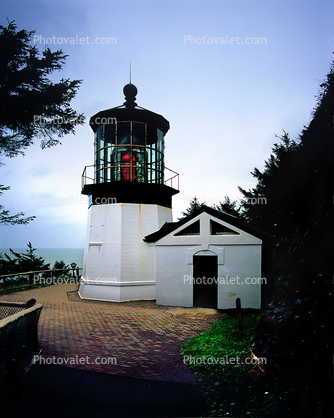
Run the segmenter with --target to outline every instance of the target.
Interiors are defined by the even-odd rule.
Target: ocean
[[[45,261],[45,262],[50,264],[50,268],[52,268],[55,261],[59,261],[63,260],[68,265],[75,261],[78,267],[83,268],[83,263],[84,249],[79,248],[57,249],[39,249],[37,248],[34,254],[38,257],[42,257]],[[9,255],[12,259],[14,256],[10,252],[8,248],[0,248],[0,253],[4,254],[5,253]],[[28,248],[13,248],[14,251],[20,253],[25,253]]]

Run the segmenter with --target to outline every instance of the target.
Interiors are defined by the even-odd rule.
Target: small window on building
[[[234,231],[227,227],[212,220],[210,220],[210,225],[211,235],[239,235],[239,233],[235,231]]]
[[[181,236],[196,235],[200,235],[200,221],[198,220],[174,235],[175,236]]]

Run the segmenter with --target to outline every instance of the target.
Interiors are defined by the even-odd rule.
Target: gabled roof
[[[157,231],[144,237],[144,242],[155,242],[159,240],[204,212],[205,212],[213,217],[225,222],[242,230],[264,241],[267,240],[271,241],[273,238],[272,236],[253,226],[242,221],[234,216],[203,205],[201,208],[177,222],[167,222]]]

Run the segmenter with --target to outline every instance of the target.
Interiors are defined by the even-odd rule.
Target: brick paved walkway
[[[109,303],[105,302],[81,301],[75,292],[79,286],[76,285],[62,284],[0,296],[0,300],[24,302],[34,297],[43,307],[39,323],[39,342],[43,350],[42,357],[53,364],[65,364],[65,360],[77,359],[77,364],[66,364],[71,367],[130,377],[184,383],[196,383],[190,368],[183,364],[180,351],[183,344],[192,337],[210,328],[221,317],[217,315],[206,315],[202,310],[197,319],[190,319],[189,314],[179,315],[180,309],[157,306],[152,302]],[[113,364],[100,364],[108,358],[113,358]]]

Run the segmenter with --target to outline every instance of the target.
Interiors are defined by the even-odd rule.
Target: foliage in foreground
[[[236,311],[227,311],[227,316],[223,318],[208,330],[190,340],[183,346],[182,354],[200,358],[224,358],[225,360],[215,365],[201,364],[194,364],[190,365],[207,405],[207,409],[203,412],[203,416],[249,416],[260,417],[271,400],[271,391],[269,392],[261,377],[256,377],[262,375],[261,366],[249,364],[225,364],[227,355],[229,359],[240,357],[240,363],[252,357],[252,340],[261,313],[257,311],[243,311],[243,325],[244,331],[240,332],[238,328]]]
[[[311,288],[305,289],[305,293],[296,302],[292,297],[293,289],[285,281],[275,296],[274,303],[269,305],[263,314],[255,311],[243,311],[243,332],[238,331],[236,311],[228,311],[227,315],[208,330],[188,341],[183,347],[181,354],[201,359],[201,364],[187,363],[192,370],[206,402],[206,409],[202,412],[203,416],[272,417],[318,416],[327,417],[332,408],[332,369],[327,366],[327,361],[331,360],[332,320],[334,313],[334,296],[329,282],[325,288],[318,284],[317,289]],[[240,357],[241,361],[246,358],[265,359],[257,364],[226,364],[227,357],[232,358]],[[224,359],[216,364],[203,364],[204,358]]]
[[[313,282],[305,281],[305,285],[297,289],[293,280],[281,280],[277,292],[259,322],[255,333],[253,351],[256,356],[265,356],[268,360],[266,371],[268,381],[275,381],[278,385],[277,392],[286,400],[281,412],[287,417],[302,416],[318,416],[324,417],[331,416],[334,407],[332,394],[333,380],[332,356],[334,306],[334,296],[332,278],[316,277]]]

